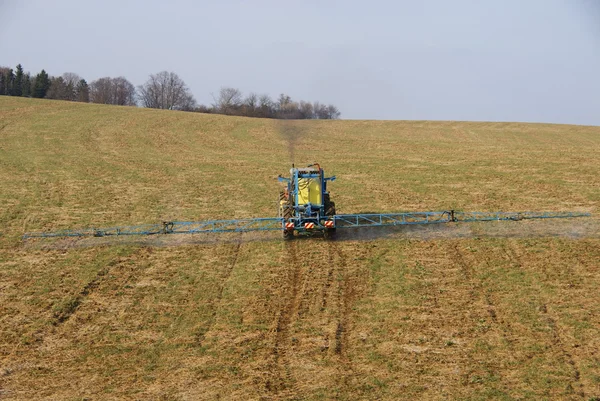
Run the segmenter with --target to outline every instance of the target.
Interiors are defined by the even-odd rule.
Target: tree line
[[[209,105],[198,104],[185,83],[176,73],[164,71],[149,76],[148,80],[137,88],[124,77],[103,77],[89,83],[76,73],[68,72],[58,76],[50,76],[43,68],[36,76],[24,71],[22,65],[18,64],[14,70],[8,67],[0,67],[0,95],[30,97],[94,103],[143,107],[240,116],[282,119],[338,119],[341,113],[334,105],[317,102],[295,101],[288,95],[282,94],[275,100],[265,94],[250,93],[245,96],[239,89],[223,86],[215,96],[213,93],[213,103]]]
[[[198,112],[254,117],[284,119],[339,119],[341,112],[333,105],[328,105],[317,102],[293,101],[289,95],[281,94],[275,101],[265,94],[259,95],[255,93],[251,93],[245,96],[239,89],[228,87],[222,87],[217,95],[213,95],[214,103],[210,106],[200,105],[197,109]]]

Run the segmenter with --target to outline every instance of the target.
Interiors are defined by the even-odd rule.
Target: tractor
[[[327,182],[336,180],[336,176],[326,177],[323,170],[317,162],[306,167],[297,168],[292,165],[289,178],[279,176],[278,180],[286,184],[285,188],[279,192],[279,216],[282,220],[283,239],[291,239],[295,236],[313,236],[322,235],[326,238],[333,238],[336,232],[335,215],[335,203],[330,199],[330,195],[327,189]]]

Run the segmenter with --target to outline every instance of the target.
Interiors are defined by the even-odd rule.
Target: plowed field
[[[134,399],[175,400],[394,399],[538,399],[592,400],[600,397],[600,220],[597,216],[600,197],[600,128],[538,124],[405,121],[311,121],[283,123],[266,120],[0,97],[0,399],[31,400]],[[330,188],[339,213],[433,210],[529,211],[587,211],[591,218],[549,221],[498,222],[340,232],[338,240],[306,239],[284,242],[279,234],[207,235],[38,240],[22,241],[24,231],[153,223],[162,221],[275,216],[279,185],[276,178],[291,166],[317,162],[338,179]]]

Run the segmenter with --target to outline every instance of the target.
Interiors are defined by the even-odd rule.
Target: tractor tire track
[[[580,379],[581,374],[579,368],[570,352],[566,348],[566,346],[562,340],[559,333],[559,328],[558,330],[556,319],[548,313],[547,307],[544,303],[539,309],[545,318],[546,321],[551,330],[552,337],[551,340],[553,345],[557,347],[565,360],[571,367],[572,371],[572,379],[569,385],[574,392],[576,387],[580,388],[578,394],[581,398],[585,399],[585,394],[584,385]]]
[[[455,263],[458,264],[465,279],[470,280],[473,275],[473,271],[472,267],[468,265],[462,252],[458,249],[458,244],[454,244],[453,248],[454,252],[451,256]]]
[[[78,309],[81,304],[94,289],[97,288],[100,283],[109,272],[111,264],[109,264],[98,271],[95,277],[85,285],[77,295],[66,302],[61,308],[54,312],[53,317],[52,324],[56,326],[60,325],[70,319],[70,318]]]
[[[270,378],[266,381],[265,386],[268,391],[275,394],[287,393],[295,394],[298,390],[296,381],[293,376],[291,371],[288,354],[292,346],[290,338],[290,332],[298,316],[300,301],[302,278],[302,267],[297,255],[297,246],[295,242],[291,242],[286,245],[287,258],[288,262],[284,268],[288,269],[288,279],[282,294],[287,296],[277,314],[274,332],[273,346],[271,350],[272,362],[269,368],[270,374]]]
[[[549,314],[546,304],[542,304],[537,310],[541,315],[550,329],[552,345],[556,347],[566,362],[571,366],[572,372],[571,380],[568,385],[579,397],[585,399],[585,393],[584,384],[580,381],[581,372],[573,357],[560,337],[558,326],[556,319]],[[522,258],[512,240],[509,244],[509,249],[503,249],[505,255],[512,266],[516,268],[523,268]],[[503,338],[507,343],[510,350],[514,350],[513,342],[506,331],[512,331],[510,322],[505,320],[500,320],[500,323],[507,328],[503,332]],[[492,299],[492,295],[487,293],[486,299],[491,305]],[[490,258],[486,257],[486,264],[491,270]],[[495,312],[493,321],[498,322]],[[580,390],[577,392],[576,388]]]
[[[512,344],[507,337],[502,323],[499,321],[496,310],[496,304],[493,295],[490,291],[486,291],[487,285],[481,278],[477,277],[474,267],[479,260],[475,257],[467,257],[463,251],[459,248],[459,244],[455,243],[452,248],[451,258],[455,264],[459,266],[462,275],[464,280],[464,285],[469,286],[465,290],[468,295],[465,298],[462,310],[477,313],[476,317],[477,319],[484,318],[478,312],[483,308],[479,302],[483,301],[485,312],[489,316],[490,324],[486,324],[478,327],[478,330],[491,331],[498,331],[512,350]],[[471,362],[468,362],[469,368],[461,376],[462,385],[468,386],[474,373],[479,367]],[[492,269],[487,253],[483,253],[483,261],[488,269]],[[468,361],[473,360],[469,356]],[[476,332],[476,336],[481,335]]]
[[[140,248],[129,256],[122,258],[118,258],[109,262],[97,272],[93,279],[86,283],[79,293],[64,303],[59,309],[54,312],[50,323],[54,326],[59,326],[68,321],[77,311],[81,305],[92,292],[101,284],[105,277],[125,261],[133,258],[141,253],[144,248]]]
[[[311,258],[302,262],[306,265],[303,271],[303,278],[300,290],[298,310],[298,319],[302,319],[305,316],[311,314],[311,307],[314,309],[315,304],[317,303],[320,296],[319,290],[320,284],[323,280],[322,267],[318,261]]]
[[[341,363],[340,367],[342,371],[340,378],[344,383],[355,371],[352,361],[349,356],[349,340],[352,328],[352,306],[361,294],[359,283],[361,279],[359,272],[349,266],[346,256],[342,251],[339,245],[331,241],[330,250],[333,259],[338,261],[335,265],[335,270],[332,274],[338,276],[335,301],[337,312],[335,319],[335,331],[333,334],[334,343],[333,354],[339,357]],[[365,278],[363,278],[363,285],[365,282]]]
[[[354,292],[353,284],[354,284],[348,275],[347,268],[347,262],[338,245],[334,243],[330,246],[338,257],[339,261],[337,268],[343,279],[337,289],[336,300],[338,312],[335,336],[335,345],[334,352],[345,360],[347,347],[347,339],[349,332],[349,314],[355,291]]]
[[[459,249],[458,244],[455,243],[452,248],[452,251],[450,255],[451,260],[457,265],[458,265],[466,283],[467,282],[472,283],[474,274],[473,273],[473,268],[467,261],[462,251]],[[472,310],[478,296],[478,290],[475,286],[471,286],[471,288],[468,292],[468,297],[464,300],[467,304],[466,310]],[[492,315],[488,307],[488,314]]]
[[[328,259],[327,274],[325,282],[322,291],[320,306],[320,311],[324,311],[327,307],[328,303],[328,299],[330,296],[330,288],[332,284],[334,274],[334,270],[336,270],[335,265],[335,261],[333,253],[330,251],[328,254]]]
[[[327,244],[327,271],[321,292],[319,304],[319,312],[327,314],[326,326],[330,328],[332,324],[336,327],[336,331],[326,330],[323,336],[323,344],[320,349],[321,352],[328,353],[332,347],[331,341],[335,350],[337,342],[336,335],[338,324],[339,313],[334,315],[336,319],[332,319],[329,315],[330,311],[336,313],[339,309],[340,299],[339,294],[340,292],[338,286],[339,280],[339,276],[343,273],[336,262],[336,254],[334,250],[335,244]],[[337,320],[333,323],[332,320]],[[333,281],[335,277],[337,280]]]
[[[456,243],[453,248],[455,252],[453,260],[459,265],[464,276],[467,280],[472,281],[474,278],[474,271],[472,266],[468,264],[465,257]],[[496,310],[496,303],[491,292],[487,291],[482,294],[486,304],[487,312],[490,318],[496,326],[501,322],[499,322]],[[479,292],[486,286],[478,279],[477,291],[475,288],[471,291],[471,300],[473,303],[476,296],[475,291]],[[487,257],[485,260],[487,268],[491,270],[491,266]]]
[[[498,302],[494,293],[493,290],[487,290],[484,295],[485,302],[487,306],[488,312],[493,323],[499,330],[502,338],[506,343],[509,350],[514,351],[513,330],[509,319],[505,320],[498,316],[497,307]],[[488,253],[484,253],[484,261],[487,269],[492,270],[493,268]],[[486,288],[490,286],[480,280],[482,288]]]
[[[513,266],[514,267],[521,268],[523,264],[522,263],[521,256],[518,251],[514,243],[514,240],[508,240],[508,248],[503,248],[503,250],[506,256]]]
[[[198,345],[202,345],[207,333],[211,331],[216,321],[217,314],[221,303],[224,290],[238,261],[242,243],[241,234],[238,240],[235,244],[233,244],[230,250],[229,261],[223,274],[219,281],[220,283],[214,301],[211,302],[211,309],[212,309],[210,317],[206,324],[198,329],[194,335],[195,341]]]

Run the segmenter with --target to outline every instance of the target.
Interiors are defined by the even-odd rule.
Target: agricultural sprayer
[[[291,239],[297,236],[321,236],[332,239],[338,229],[366,227],[389,226],[506,220],[569,218],[590,216],[590,213],[568,212],[469,212],[451,210],[439,211],[392,213],[346,214],[336,214],[335,206],[327,189],[327,183],[336,180],[335,176],[327,177],[319,164],[315,163],[306,167],[298,168],[292,166],[289,178],[280,176],[278,180],[286,185],[279,193],[278,217],[227,220],[189,221],[167,221],[157,224],[150,224],[104,228],[90,228],[75,230],[66,230],[54,232],[36,232],[24,234],[23,238],[54,237],[78,237],[93,236],[97,237],[127,235],[178,234],[212,233],[263,231],[282,231],[284,239]]]

